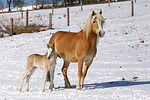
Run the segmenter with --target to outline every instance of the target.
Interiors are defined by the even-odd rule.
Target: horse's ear
[[[47,44],[47,48],[54,48],[54,43],[52,44]]]
[[[47,48],[50,48],[50,46],[51,45],[47,44]]]
[[[96,15],[96,13],[94,11],[93,9],[92,16]]]
[[[99,14],[102,14],[102,10],[101,8]]]

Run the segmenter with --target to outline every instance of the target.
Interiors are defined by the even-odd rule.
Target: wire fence
[[[0,14],[0,24],[4,26],[5,27],[11,28],[9,27],[12,26],[14,27],[12,28],[17,28],[22,26],[23,27],[28,26],[32,26],[35,25],[43,27],[43,26],[47,28],[51,28],[54,26],[52,26],[55,22],[55,20],[59,20],[61,21],[57,24],[59,27],[59,24],[64,24],[62,25],[67,26],[71,25],[69,21],[70,18],[71,20],[71,16],[69,19],[69,15],[76,16],[77,13],[82,12],[82,10],[85,12],[90,10],[92,9],[88,7],[86,7],[88,8],[79,6],[74,9],[69,11],[71,13],[67,14],[68,10],[66,8],[62,8],[61,10],[57,8],[55,9],[48,9],[42,10],[38,11],[40,10],[29,11],[27,16],[27,12],[25,11],[21,12],[9,13],[4,14]],[[134,7],[133,4],[134,4],[131,0],[131,12],[129,12],[132,16],[134,15],[134,11],[132,7]],[[11,23],[10,19],[13,18],[13,25],[11,25]],[[50,13],[52,14],[53,18],[52,20],[52,16],[50,19]],[[111,7],[111,3],[110,5],[107,5],[107,7]],[[94,8],[94,7],[92,8],[93,10]],[[62,21],[63,23],[60,22]],[[105,6],[106,8],[106,5]],[[65,22],[67,23],[64,23]],[[28,22],[28,25],[27,24]]]

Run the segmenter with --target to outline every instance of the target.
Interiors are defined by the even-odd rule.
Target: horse
[[[105,31],[103,30],[103,26],[105,22],[105,20],[103,16],[102,15],[102,11],[101,9],[99,13],[95,13],[93,10],[92,14],[89,17],[85,24],[85,25],[82,30],[76,33],[74,32],[60,31],[56,32],[51,38],[50,37],[49,44],[53,44],[55,45],[55,49],[57,53],[64,61],[64,63],[62,69],[62,73],[64,77],[65,85],[66,88],[71,88],[71,87],[67,74],[67,70],[69,66],[70,62],[78,62],[78,82],[76,86],[76,90],[82,90],[85,78],[88,70],[93,61],[93,59],[95,56],[97,52],[97,47],[99,40],[99,38],[101,38],[105,35]],[[84,67],[84,71],[82,71],[83,67],[83,63],[85,63]]]
[[[48,49],[47,52],[45,55],[33,54],[27,57],[26,66],[26,68],[24,74],[22,75],[20,89],[20,91],[21,93],[22,89],[23,82],[26,76],[26,90],[28,93],[29,89],[29,80],[31,76],[37,68],[44,69],[44,74],[43,85],[42,94],[45,90],[45,86],[47,77],[47,72],[50,71],[50,76],[49,78],[51,79],[49,79],[51,83],[50,86],[51,91],[53,91],[54,83],[53,84],[54,80],[54,71],[55,69],[57,56],[54,49],[55,49],[53,44],[49,45],[48,43],[47,46]]]

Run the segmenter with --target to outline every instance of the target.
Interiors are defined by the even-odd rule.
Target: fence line
[[[108,7],[110,7],[110,0],[108,0]]]
[[[28,27],[28,17],[29,13],[28,15],[28,9],[26,12],[26,27]]]
[[[49,16],[49,28],[52,29],[52,13],[50,13]]]
[[[131,16],[134,16],[134,5],[133,0],[131,0]]]
[[[21,10],[21,17],[23,20],[23,10]]]
[[[67,25],[68,27],[70,22],[69,17],[69,8],[67,8]]]
[[[29,18],[37,18],[41,16],[36,16],[36,13],[35,16],[29,17],[29,11],[28,10],[26,11],[26,18],[25,17],[23,18],[23,15],[24,14],[23,11],[21,11],[21,18],[16,18],[16,19],[15,18],[13,19],[12,17],[10,21],[10,23],[11,25],[10,26],[11,26],[11,32],[10,35],[13,35],[13,22],[14,20],[19,20],[20,19],[21,20],[21,18],[23,19],[26,19],[26,27],[28,27],[28,25],[29,23],[28,22],[29,22]],[[49,20],[49,23],[48,26],[50,29],[52,29],[52,13],[49,14],[49,17],[47,15],[42,15],[41,17],[47,17],[47,20]],[[69,12],[69,8],[67,8],[67,16],[66,19],[67,19],[67,26],[69,26],[70,25],[70,14],[69,14],[70,12]],[[133,6],[133,0],[131,0],[131,14],[132,14],[132,16],[134,16],[134,6]],[[56,14],[56,15],[63,14],[65,13],[65,11],[61,12],[62,13]],[[3,21],[8,21],[8,20],[3,20]],[[74,12],[77,12],[77,11],[74,11]],[[52,11],[53,12],[53,10]],[[31,15],[33,15],[31,14]],[[50,18],[48,19],[48,18]],[[81,9],[82,10],[82,9]],[[86,11],[86,10],[85,11]],[[45,13],[44,13],[45,14]],[[1,22],[1,21],[0,22]]]
[[[14,35],[13,34],[13,18],[10,18],[10,28],[11,26],[10,31],[10,36]]]

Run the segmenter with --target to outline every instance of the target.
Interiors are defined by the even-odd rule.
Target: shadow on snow
[[[84,84],[84,87],[87,89],[91,89],[104,88],[118,87],[121,87],[132,86],[139,85],[150,84],[150,81],[138,81],[140,82],[136,81],[114,81],[110,82],[98,83],[88,84]]]
[[[141,85],[150,84],[150,81],[114,81],[110,82],[98,83],[87,84],[84,84],[84,88],[82,89],[90,89],[88,90],[92,89],[105,88],[118,87],[125,87],[130,86]],[[76,85],[72,85],[72,88],[70,89],[76,88]],[[58,87],[61,88],[65,89],[65,87]]]

